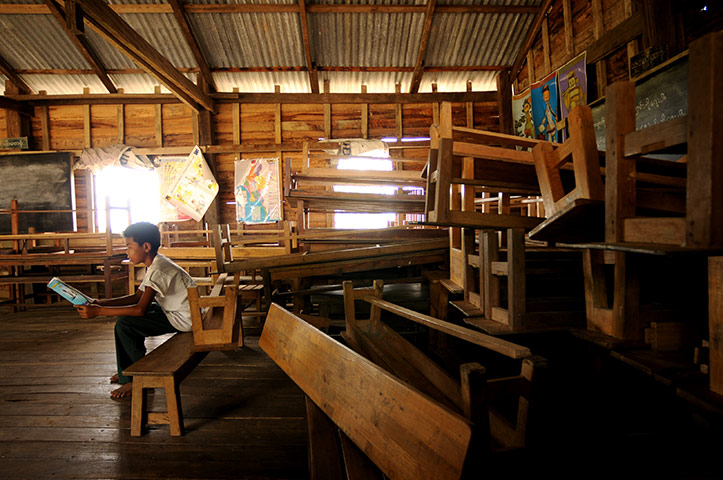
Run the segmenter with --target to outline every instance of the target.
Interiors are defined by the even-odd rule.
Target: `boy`
[[[117,364],[117,373],[111,377],[111,383],[118,383],[122,385],[111,392],[111,398],[120,398],[130,396],[132,392],[132,377],[122,375],[123,370],[144,356],[146,352],[144,341],[146,337],[178,332],[192,331],[187,292],[187,288],[196,284],[187,272],[166,257],[157,253],[160,245],[160,232],[156,226],[147,222],[140,222],[130,225],[123,233],[127,249],[127,256],[133,264],[143,263],[148,267],[142,282],[135,294],[111,299],[95,300],[90,304],[77,306],[77,310],[82,318],[91,318],[101,315],[118,317],[115,327],[115,337]]]

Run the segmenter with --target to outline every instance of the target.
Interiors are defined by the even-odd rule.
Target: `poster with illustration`
[[[282,209],[279,185],[279,158],[267,158],[265,159],[247,159],[235,161],[235,183],[236,215],[238,223],[269,223],[281,220]]]
[[[160,214],[160,222],[173,222],[190,220],[189,216],[182,213],[172,204],[165,198],[166,193],[177,181],[186,163],[187,157],[164,156],[160,160],[160,166],[157,170],[159,176]]]
[[[200,221],[219,191],[219,187],[198,146],[196,146],[186,160],[177,179],[166,192],[164,198],[180,212],[190,217],[196,221]]]
[[[514,121],[513,124],[514,134],[518,136],[530,138],[535,138],[534,131],[534,125],[530,91],[529,89],[523,92],[512,96],[512,113]]]
[[[578,105],[587,105],[587,99],[586,59],[586,52],[584,52],[557,70],[561,102],[560,100],[561,119],[565,119],[571,110]]]
[[[553,72],[541,81],[532,84],[531,89],[531,99],[536,138],[553,142],[557,142],[557,123],[559,119],[557,83],[557,72]]]

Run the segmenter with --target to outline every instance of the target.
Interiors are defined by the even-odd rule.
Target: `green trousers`
[[[115,343],[119,384],[125,384],[131,382],[133,377],[125,376],[121,372],[146,355],[145,338],[169,333],[173,333],[178,331],[171,325],[161,307],[155,302],[149,306],[144,316],[139,317],[131,316],[118,316],[115,327]]]

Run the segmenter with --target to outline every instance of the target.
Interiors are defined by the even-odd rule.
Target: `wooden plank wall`
[[[239,145],[245,149],[258,147],[258,152],[229,153],[215,154],[216,176],[220,186],[221,223],[235,223],[235,213],[233,202],[234,162],[238,159],[275,157],[277,144],[298,146],[298,151],[284,151],[281,156],[284,163],[291,162],[292,171],[300,169],[302,158],[301,150],[304,142],[315,142],[329,133],[331,138],[359,138],[366,132],[369,138],[395,137],[400,133],[406,137],[428,136],[434,113],[434,104],[367,104],[367,128],[362,125],[364,104],[334,104],[329,106],[329,119],[325,115],[326,106],[322,104],[280,104],[280,125],[277,125],[277,104],[217,103],[217,113],[212,118],[214,145]],[[146,148],[192,146],[194,137],[192,110],[181,103],[106,105],[102,104],[53,106],[48,107],[50,149],[79,151],[86,147],[104,147],[119,143]],[[499,131],[499,116],[496,102],[473,104],[475,128]],[[75,175],[76,208],[82,211],[88,207],[88,175]],[[32,122],[31,150],[41,150],[44,141],[40,107],[36,107]],[[393,151],[392,157],[427,159],[427,148],[407,148]],[[460,125],[467,125],[465,103],[453,104],[454,123]],[[312,214],[310,227],[327,227],[325,214]],[[421,170],[423,163],[399,163],[400,168]],[[285,203],[285,219],[296,219],[296,211]],[[79,215],[78,226],[80,230],[87,229],[88,222],[84,215]],[[327,166],[324,161],[314,160],[311,167]],[[1,118],[6,112],[0,108],[0,127],[5,125]]]

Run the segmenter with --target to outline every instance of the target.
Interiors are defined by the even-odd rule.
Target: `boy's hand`
[[[101,307],[97,305],[87,304],[89,305],[78,305],[75,307],[81,318],[88,319],[93,318],[99,315],[99,312]]]

